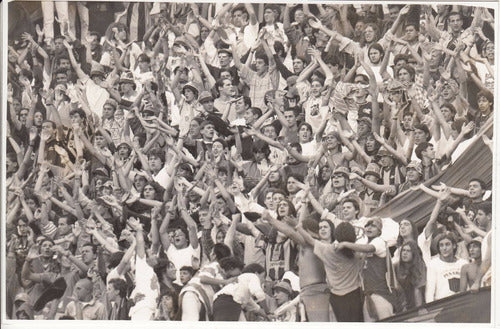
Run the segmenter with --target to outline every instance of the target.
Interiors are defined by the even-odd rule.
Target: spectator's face
[[[174,280],[176,279],[176,269],[175,265],[171,262],[169,262],[166,269],[166,275],[169,279]]]
[[[483,210],[479,209],[475,217],[475,221],[479,227],[483,229],[488,228],[491,221],[491,217],[487,215],[486,214]]]
[[[218,157],[222,155],[224,150],[224,149],[223,145],[219,142],[214,142],[212,146],[212,153],[214,157]]]
[[[223,244],[224,242],[225,237],[226,233],[222,230],[219,230],[216,235],[216,243],[218,243]]]
[[[145,177],[139,175],[135,175],[134,180],[134,185],[135,189],[139,192],[142,192],[145,186],[147,181]]]
[[[406,176],[408,181],[413,182],[415,182],[419,180],[419,173],[413,168],[407,168],[407,172]]]
[[[439,65],[441,58],[442,54],[440,50],[432,50],[431,53],[431,58],[429,64],[431,67],[435,67],[439,66]]]
[[[222,86],[221,91],[224,95],[228,96],[232,94],[232,83],[230,79],[224,79],[223,82]]]
[[[332,184],[334,188],[344,188],[346,183],[346,180],[344,175],[340,173],[335,173],[333,174],[332,175]]]
[[[26,236],[28,233],[28,227],[26,222],[22,220],[18,220],[17,227],[17,231],[19,236]]]
[[[471,243],[468,248],[469,256],[470,258],[475,259],[480,259],[481,257],[481,244],[477,243]]]
[[[114,114],[114,108],[113,106],[105,105],[103,108],[103,119],[112,119]]]
[[[372,223],[371,223],[366,226],[365,227],[365,233],[368,238],[373,238],[379,236],[381,232],[380,231],[378,227]]]
[[[189,281],[192,277],[191,273],[190,272],[185,270],[181,270],[180,273],[180,280],[182,283],[184,285],[189,282]]]
[[[415,129],[414,134],[414,138],[416,146],[417,145],[421,143],[426,142],[427,138],[427,133],[424,131],[420,129]]]
[[[95,257],[95,255],[91,246],[83,246],[81,250],[82,260],[86,265],[90,264],[94,261]]]
[[[148,159],[148,163],[151,169],[154,170],[161,170],[161,169],[163,166],[163,164],[161,160],[158,156],[154,155],[150,155]]]
[[[403,238],[412,236],[412,227],[411,223],[407,220],[403,220],[400,222],[399,233]]]
[[[448,24],[452,31],[453,32],[460,32],[462,28],[463,24],[463,20],[461,19],[460,15],[453,15],[449,17],[449,19]]]
[[[62,217],[58,219],[58,233],[64,235],[68,234],[71,230],[71,226],[69,225],[68,224],[68,220],[66,217]]]
[[[345,220],[351,220],[356,219],[359,212],[355,207],[353,203],[351,202],[344,202],[342,206],[342,213],[344,217]]]
[[[296,57],[293,61],[293,69],[295,74],[299,74],[304,68],[304,63],[301,59],[297,58]]]
[[[22,109],[19,113],[19,118],[20,122],[24,125],[26,124],[29,111],[25,109]]]
[[[442,87],[441,92],[441,94],[445,100],[449,101],[453,99],[456,95],[456,91],[455,93],[452,87],[449,83],[445,83]]]
[[[246,112],[247,107],[244,101],[243,97],[240,97],[235,103],[235,109],[237,113],[244,113],[245,110]]]
[[[206,209],[199,211],[199,217],[200,223],[203,228],[210,228],[212,225],[211,221],[211,217],[210,212]]]
[[[172,311],[174,308],[174,302],[172,296],[168,295],[166,295],[162,297],[161,301],[163,309],[170,311]]]
[[[273,192],[268,192],[265,197],[264,203],[267,209],[272,210],[274,210],[275,209],[273,201]]]
[[[268,180],[270,181],[268,182],[278,182],[280,179],[280,174],[278,170],[274,171],[272,171],[269,176]]]
[[[364,37],[366,42],[370,43],[374,41],[375,37],[375,32],[373,28],[374,27],[368,26],[364,29]]]
[[[321,178],[323,181],[327,181],[331,178],[332,172],[332,170],[330,166],[326,166],[322,168],[321,173]]]
[[[294,112],[292,111],[285,111],[284,114],[285,118],[288,123],[288,124],[292,126],[296,124],[296,117]]]
[[[192,136],[198,136],[200,132],[200,125],[197,120],[193,120],[190,122],[189,135]],[[213,101],[211,104],[213,105]]]
[[[435,159],[435,151],[433,146],[429,146],[423,153],[425,153],[424,155],[431,159]]]
[[[377,64],[379,63],[381,59],[381,55],[380,51],[374,48],[371,48],[369,51],[369,58],[372,64]]]
[[[229,66],[230,62],[231,62],[231,58],[228,54],[223,52],[218,54],[219,62],[221,67],[225,67]]]
[[[214,110],[214,101],[210,99],[206,100],[204,100],[201,104],[203,107],[205,111],[209,112],[213,112]],[[199,132],[199,123],[198,126],[198,131],[197,135]]]
[[[214,136],[214,126],[211,124],[207,124],[201,131],[202,136],[206,138],[211,140]]]
[[[413,253],[411,247],[408,245],[402,246],[400,258],[402,263],[408,263],[412,261],[413,257]]]
[[[71,68],[71,64],[69,60],[64,58],[60,60],[59,67],[64,69],[69,70]]]
[[[154,187],[150,185],[146,185],[143,190],[143,194],[145,199],[152,200],[154,199],[156,193]]]
[[[412,115],[407,115],[403,117],[402,124],[404,129],[406,130],[411,129],[411,128],[413,125],[413,120]]]
[[[267,66],[264,60],[259,58],[257,60],[256,58],[255,64],[257,72],[257,73],[261,74],[267,71]]]
[[[119,295],[119,291],[114,288],[113,284],[108,284],[106,288],[106,293],[109,300],[113,300],[117,299]]]
[[[375,150],[375,141],[373,137],[372,136],[368,136],[370,137],[367,137],[365,145],[367,151],[372,152]]]
[[[277,135],[276,131],[274,127],[275,126],[267,126],[263,128],[263,134],[267,137],[272,139],[276,139]]]
[[[405,28],[405,33],[404,37],[406,41],[413,41],[417,39],[418,37],[418,33],[415,27],[416,26],[410,25]]]
[[[476,181],[473,181],[469,183],[469,187],[468,189],[470,197],[470,198],[474,199],[482,197],[484,191],[481,187],[480,183]]]
[[[186,88],[185,90],[184,88],[184,95],[186,99],[186,101],[191,102],[195,100],[195,94],[190,88]]]
[[[359,20],[355,25],[355,34],[358,36],[360,36],[364,29],[365,29],[365,25],[363,21]]]
[[[371,130],[369,126],[365,121],[360,121],[357,128],[359,136],[360,135],[364,135],[370,132]]]
[[[285,196],[283,194],[279,193],[274,193],[272,198],[273,200],[273,205],[276,209],[277,208],[281,201],[285,199]],[[274,208],[273,210],[275,210]]]
[[[232,17],[233,19],[233,25],[237,27],[242,27],[243,25],[243,11],[241,10],[235,10],[233,13]]]
[[[273,10],[271,9],[265,9],[264,14],[264,19],[265,23],[269,24],[273,24],[275,20],[275,14]]]
[[[55,50],[58,52],[62,51],[65,48],[63,43],[63,39],[59,38],[55,39],[54,42]]]
[[[450,121],[452,121],[453,115],[449,108],[447,107],[442,107],[441,110],[442,115],[443,113],[444,118],[447,122]]]
[[[337,138],[333,135],[330,134],[325,137],[324,142],[326,146],[327,149],[330,150],[336,149],[338,146],[338,142]]]
[[[74,294],[76,298],[80,301],[87,301],[91,299],[92,287],[92,285],[89,280],[85,279],[77,282],[74,288]]]
[[[398,80],[404,84],[404,83],[408,83],[411,82],[411,76],[409,72],[404,68],[403,68],[399,70],[398,75]]]
[[[201,28],[200,33],[201,40],[206,40],[210,32],[206,27],[202,27],[204,28]]]
[[[396,20],[398,16],[400,9],[397,7],[391,6],[389,9],[389,17],[392,22]]]
[[[311,130],[306,125],[302,125],[299,130],[299,141],[302,143],[306,143],[311,141],[312,135]]]
[[[294,21],[298,23],[302,23],[304,21],[305,15],[303,11],[299,9],[297,9],[294,14]]]
[[[40,112],[36,112],[34,115],[34,117],[33,122],[35,126],[40,127],[44,119],[43,114]]]
[[[478,98],[477,104],[478,102],[478,107],[482,114],[489,114],[489,111],[490,113],[492,107],[492,103],[488,101],[488,100],[486,97],[482,96]]]
[[[175,229],[174,240],[174,246],[177,248],[183,248],[187,247],[188,242],[187,238],[185,234],[182,230],[178,229],[176,231]]]
[[[44,258],[50,258],[54,255],[53,254],[52,248],[54,244],[50,241],[46,240],[42,242],[40,249],[40,255]]]
[[[278,205],[277,214],[281,217],[287,216],[289,213],[289,209],[290,211],[289,205],[287,201],[283,200]]]
[[[253,112],[251,109],[247,109],[244,114],[244,117],[246,124],[251,125],[255,120]]]
[[[495,54],[495,46],[493,42],[489,42],[484,49],[484,54],[483,56],[489,60],[494,60]]]
[[[12,106],[16,114],[18,114],[20,111],[22,107],[20,101],[17,99],[13,99],[12,104]]]
[[[66,84],[68,82],[67,75],[68,74],[64,73],[61,72],[56,74],[55,79],[57,84]]]
[[[322,86],[321,82],[317,81],[313,81],[311,84],[311,94],[315,97],[319,97],[321,93]]]
[[[448,258],[454,256],[454,246],[453,242],[449,239],[447,238],[443,238],[445,239],[440,240],[438,244],[438,248],[440,256],[444,258]]]
[[[280,306],[287,302],[288,302],[289,299],[288,294],[281,290],[278,289],[274,291],[274,297],[276,301],[278,306]]]
[[[73,113],[70,117],[70,118],[72,125],[76,125],[80,126],[80,125],[82,122],[83,121],[81,117],[78,113]]]
[[[321,221],[319,224],[319,235],[320,239],[326,241],[330,241],[332,236],[331,228],[329,224],[325,221]]]

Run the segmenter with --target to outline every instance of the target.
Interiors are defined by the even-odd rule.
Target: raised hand
[[[133,217],[130,217],[127,221],[127,223],[133,230],[138,231],[142,230],[142,225],[139,220]]]

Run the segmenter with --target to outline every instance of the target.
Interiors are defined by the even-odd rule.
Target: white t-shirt
[[[172,243],[168,249],[166,254],[168,258],[174,265],[176,269],[176,280],[173,282],[179,285],[182,285],[180,278],[180,269],[184,266],[193,266],[192,257],[200,259],[200,249],[199,247],[195,249],[190,245],[183,249],[177,249]]]
[[[427,270],[426,300],[426,304],[432,301],[447,297],[459,292],[461,267],[467,263],[467,260],[459,259],[455,262],[450,263],[442,261],[439,257],[435,257],[428,263]]]
[[[266,299],[266,295],[261,287],[261,283],[259,278],[256,274],[252,273],[245,273],[238,276],[238,281],[234,283],[229,284],[223,287],[220,291],[215,294],[214,301],[218,296],[223,294],[232,296],[234,301],[242,305],[243,308],[250,311],[260,309],[256,302],[260,302]]]

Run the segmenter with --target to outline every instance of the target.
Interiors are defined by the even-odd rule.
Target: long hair
[[[412,239],[413,241],[417,241],[418,235],[418,230],[415,223],[412,221],[407,220],[410,222],[412,229]],[[399,234],[398,233],[397,242],[397,246],[402,246],[404,242],[404,241],[403,237]]]
[[[395,268],[396,276],[400,284],[404,286],[414,285],[425,280],[426,276],[426,266],[422,257],[421,251],[415,241],[410,240],[406,242],[401,246],[400,253],[400,260],[399,264]],[[401,252],[405,246],[410,246],[412,254],[412,260],[409,262],[403,262],[401,258]]]

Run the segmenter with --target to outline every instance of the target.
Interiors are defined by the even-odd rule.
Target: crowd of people
[[[486,177],[475,177],[458,186],[423,183],[447,170],[477,140],[490,149],[494,102],[494,12],[485,8],[455,5],[337,4],[142,3],[149,18],[142,34],[130,33],[130,4],[125,4],[105,31],[92,31],[86,2],[41,2],[43,20],[34,31],[9,36],[6,177],[7,313],[11,319],[138,320],[341,322],[377,321],[451,295],[491,284],[492,192]],[[384,218],[369,215],[401,194],[422,191],[435,198],[435,205],[422,228],[409,218]]]

